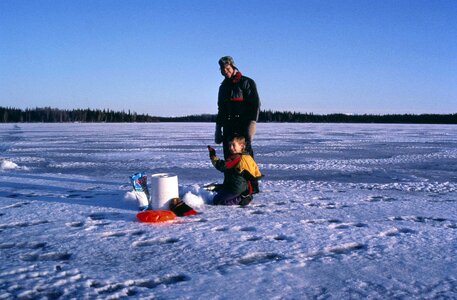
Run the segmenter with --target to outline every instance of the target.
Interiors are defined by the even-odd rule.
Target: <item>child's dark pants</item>
[[[213,204],[216,205],[237,205],[240,203],[241,199],[241,195],[234,194],[226,191],[224,190],[220,190],[216,195],[213,200]]]

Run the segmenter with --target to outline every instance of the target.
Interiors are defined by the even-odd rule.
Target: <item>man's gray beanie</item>
[[[218,62],[221,68],[223,68],[228,65],[230,65],[234,68],[236,69],[236,67],[233,58],[230,56],[225,56],[221,58],[220,58],[219,62]]]

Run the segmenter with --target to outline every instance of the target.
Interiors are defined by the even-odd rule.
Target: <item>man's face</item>
[[[230,65],[226,65],[225,67],[221,68],[221,72],[223,76],[227,78],[231,78],[234,74],[235,72],[234,68]]]

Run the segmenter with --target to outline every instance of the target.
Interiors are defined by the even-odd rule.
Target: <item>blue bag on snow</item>
[[[147,176],[145,173],[141,172],[130,176],[136,198],[138,202],[139,208],[141,210],[145,210],[149,208],[150,200],[150,196],[147,184]]]

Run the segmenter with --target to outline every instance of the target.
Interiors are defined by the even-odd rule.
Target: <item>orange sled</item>
[[[158,223],[170,221],[175,219],[176,217],[175,213],[171,211],[163,210],[149,210],[138,213],[137,216],[136,214],[138,220],[141,222],[148,223]]]

